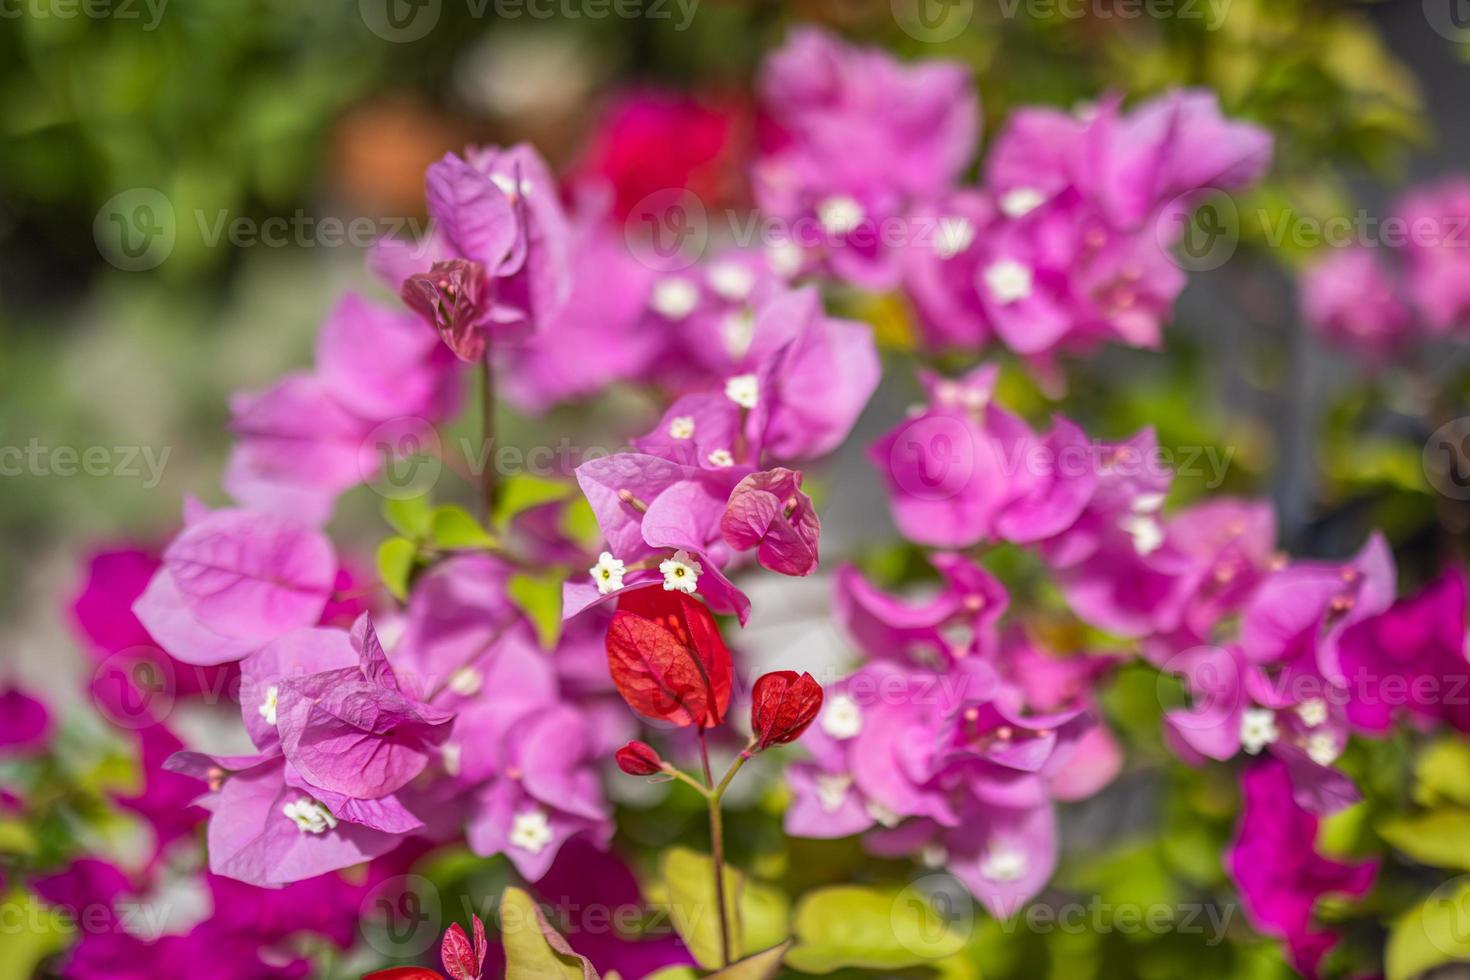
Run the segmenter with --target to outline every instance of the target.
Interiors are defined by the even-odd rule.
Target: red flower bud
[[[757,752],[772,745],[789,743],[797,739],[817,716],[823,701],[823,690],[810,674],[791,671],[778,671],[762,675],[754,684],[751,723],[757,739]]]
[[[634,739],[615,752],[615,759],[620,769],[627,774],[638,776],[654,775],[662,771],[663,761],[656,751],[646,743]]]
[[[484,357],[487,344],[487,333],[481,321],[481,298],[486,286],[485,269],[478,263],[462,259],[434,263],[429,272],[414,274],[402,284],[400,292],[404,303],[437,329],[445,343],[460,360],[473,363]]]
[[[634,711],[646,717],[680,726],[698,725],[702,729],[720,724],[729,702],[734,666],[711,612],[702,602],[684,593],[653,588],[640,588],[623,593],[606,638],[610,672],[617,689]]]

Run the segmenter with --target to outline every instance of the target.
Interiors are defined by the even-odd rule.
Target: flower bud
[[[823,701],[822,687],[807,673],[798,674],[793,671],[776,671],[761,676],[754,685],[751,721],[752,729],[757,739],[757,752],[772,745],[789,743],[797,739],[817,716]]]
[[[663,761],[656,751],[646,743],[634,739],[615,752],[615,759],[620,769],[628,774],[638,776],[655,775],[662,771]]]

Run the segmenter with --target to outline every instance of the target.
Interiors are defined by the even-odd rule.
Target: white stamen
[[[462,746],[457,743],[445,743],[441,749],[441,761],[446,774],[452,778],[458,776],[462,766]]]
[[[721,468],[733,467],[735,461],[730,451],[722,448],[711,451],[706,457],[708,462],[712,465]]]
[[[939,258],[947,260],[964,251],[974,242],[976,231],[970,219],[960,216],[940,218],[936,234],[934,249]]]
[[[267,688],[263,702],[258,707],[259,714],[267,724],[273,726],[277,726],[277,713],[279,694],[279,688],[273,685]]]
[[[663,587],[665,591],[681,591],[692,595],[696,590],[698,578],[703,569],[701,564],[686,551],[681,549],[675,552],[673,556],[660,562],[659,570],[664,576]]]
[[[589,572],[597,586],[599,593],[605,595],[623,588],[623,580],[626,570],[625,562],[616,558],[609,552],[603,551],[599,556],[597,564],[591,568]]]
[[[861,732],[863,724],[862,710],[852,698],[845,694],[839,694],[830,699],[822,711],[819,721],[821,727],[829,736],[840,740],[851,739]]]
[[[747,308],[730,312],[721,322],[721,336],[728,355],[734,360],[739,360],[747,353],[754,338],[756,321],[754,312]]]
[[[1045,201],[1045,197],[1038,189],[1027,187],[1021,187],[1010,190],[1003,195],[1000,201],[1001,210],[1007,216],[1013,219],[1019,219],[1041,205]]]
[[[1278,735],[1274,712],[1268,709],[1252,708],[1242,714],[1240,735],[1242,746],[1247,753],[1253,755],[1259,754],[1266,746],[1277,741]]]
[[[749,409],[755,408],[759,400],[759,381],[756,374],[745,374],[732,377],[726,381],[725,392],[727,398],[744,408]]]
[[[1295,709],[1298,716],[1302,722],[1310,728],[1316,727],[1324,723],[1328,717],[1328,710],[1325,701],[1320,698],[1310,698],[1297,705]]]
[[[1130,508],[1134,513],[1141,514],[1157,513],[1161,510],[1167,497],[1164,493],[1153,492],[1138,495],[1131,503]]]
[[[720,297],[733,302],[742,301],[748,297],[755,284],[755,277],[752,271],[745,266],[732,262],[722,262],[714,265],[708,270],[707,277],[711,287]]]
[[[1012,259],[1003,259],[993,263],[984,269],[983,276],[985,287],[996,302],[1005,305],[1024,300],[1031,296],[1033,288],[1033,275],[1030,268]]]
[[[939,844],[932,843],[924,845],[920,852],[920,861],[927,869],[936,869],[944,867],[948,863],[949,855],[947,849]]]
[[[836,812],[845,804],[853,780],[849,774],[819,774],[815,781],[820,807],[825,812]]]
[[[694,418],[690,416],[679,416],[671,420],[668,430],[668,434],[671,438],[683,440],[692,438],[695,433],[696,424]]]
[[[484,678],[483,673],[475,667],[466,665],[455,671],[450,677],[447,683],[447,687],[451,692],[464,697],[469,697],[479,693],[483,686]]]
[[[1341,753],[1341,748],[1333,735],[1324,731],[1310,734],[1306,741],[1306,752],[1310,759],[1317,764],[1323,766],[1329,766],[1338,759]]]
[[[861,225],[866,215],[862,205],[851,196],[835,196],[823,200],[817,207],[818,218],[824,230],[830,235],[837,236],[849,234]]]
[[[1131,536],[1135,552],[1141,556],[1147,556],[1160,548],[1165,541],[1165,532],[1160,522],[1151,515],[1131,514],[1119,519],[1119,527]]]
[[[655,284],[650,300],[650,304],[654,311],[671,320],[679,320],[689,315],[698,305],[699,295],[697,287],[687,279],[680,277],[670,277],[661,280]]]
[[[896,812],[877,801],[869,801],[866,805],[866,811],[878,824],[886,828],[891,828],[897,826],[903,818]]]
[[[990,881],[1001,882],[1012,882],[1021,878],[1026,872],[1028,863],[1025,854],[1018,850],[1004,845],[992,846],[980,866],[980,875]]]
[[[337,820],[324,804],[309,798],[298,798],[284,805],[282,811],[287,817],[294,821],[302,833],[322,834],[337,826]]]
[[[536,809],[518,814],[514,817],[509,837],[510,844],[537,855],[554,839],[546,813],[542,810]]]
[[[768,263],[775,274],[782,279],[790,279],[800,271],[803,263],[803,253],[800,247],[790,241],[781,241],[769,245],[766,249],[766,255]]]

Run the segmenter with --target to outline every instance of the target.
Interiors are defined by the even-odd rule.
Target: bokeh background
[[[1405,185],[1470,168],[1470,15],[1464,0],[1180,0],[1175,4],[954,0],[917,17],[907,0],[761,2],[648,0],[639,16],[591,15],[597,4],[432,0],[119,0],[86,8],[63,0],[0,0],[0,446],[39,450],[40,467],[11,452],[0,492],[0,677],[45,693],[76,728],[104,742],[113,735],[86,715],[85,681],[93,668],[71,633],[65,612],[87,550],[111,543],[157,544],[175,528],[185,493],[218,503],[229,393],[262,386],[309,359],[317,324],[344,287],[375,289],[362,264],[370,238],[421,227],[423,168],[446,151],[479,142],[533,141],[564,174],[594,169],[617,177],[627,205],[685,171],[704,199],[738,207],[746,198],[738,161],[755,124],[749,93],[753,68],[795,20],[820,22],[905,55],[952,57],[973,67],[990,131],[1021,102],[1070,106],[1112,90],[1138,97],[1183,84],[1217,90],[1227,114],[1263,124],[1276,135],[1277,161],[1267,182],[1235,207],[1229,255],[1191,277],[1164,352],[1114,351],[1074,368],[1068,411],[1098,437],[1116,438],[1152,423],[1165,445],[1217,446],[1233,453],[1224,489],[1268,495],[1277,504],[1285,547],[1299,554],[1343,556],[1379,525],[1397,544],[1406,589],[1425,578],[1444,536],[1462,537],[1467,519],[1426,485],[1419,458],[1445,391],[1462,394],[1466,357],[1451,345],[1428,347],[1411,369],[1380,374],[1324,347],[1301,326],[1295,277],[1316,251],[1306,235],[1270,233],[1343,215],[1382,216]],[[911,378],[887,381],[826,483],[824,552],[838,556],[890,535],[887,512],[860,449],[914,398]],[[688,132],[638,159],[620,159],[590,135],[630,87],[663,90],[691,105]],[[752,636],[752,648],[834,647],[824,583],[803,583],[766,599],[776,633]],[[569,430],[587,445],[615,445],[616,420],[647,410],[613,396],[606,411],[507,420],[505,441],[552,445]],[[336,523],[370,555],[379,501],[364,487],[346,498]],[[1137,819],[1124,790],[1087,815],[1069,848]],[[860,309],[893,351],[909,343],[904,309],[880,300]],[[57,473],[61,446],[108,460],[101,473]],[[1040,392],[1013,378],[1012,402],[1040,404]]]

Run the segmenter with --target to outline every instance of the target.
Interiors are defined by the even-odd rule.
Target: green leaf
[[[1416,784],[1414,790],[1414,801],[1425,807],[1433,807],[1448,801],[1470,807],[1470,744],[1457,738],[1447,737],[1429,746],[1420,755],[1415,765]]]
[[[1446,807],[1422,814],[1394,817],[1379,824],[1377,829],[1381,837],[1395,848],[1419,863],[1435,867],[1470,870],[1470,810]]]
[[[776,975],[790,946],[790,941],[788,940],[773,947],[745,957],[721,969],[709,974],[706,980],[767,980]]]
[[[1386,948],[1385,969],[1387,980],[1406,980],[1439,965],[1449,962],[1470,960],[1470,880],[1462,877],[1446,883],[1432,893],[1424,903],[1408,912],[1392,926]]]
[[[384,540],[379,546],[377,552],[377,567],[379,576],[383,583],[396,598],[402,600],[406,598],[417,549],[415,542],[406,538],[395,537]]]
[[[509,581],[507,591],[510,598],[532,622],[536,629],[542,647],[547,650],[554,649],[559,639],[562,626],[562,586],[565,576],[559,569],[545,574],[516,573]]]
[[[844,967],[889,970],[929,964],[960,952],[966,939],[948,926],[922,894],[913,889],[898,891],[849,886],[835,886],[810,892],[798,902],[795,917],[796,946],[787,954],[787,965],[807,973],[827,973]]]
[[[573,952],[563,937],[547,923],[540,910],[525,891],[514,887],[506,887],[499,906],[501,937],[505,952],[507,980],[581,980],[598,976],[589,961]]]
[[[520,513],[538,506],[566,499],[573,494],[575,487],[568,482],[544,478],[528,474],[516,474],[507,478],[500,486],[493,521],[495,527],[502,528]]]
[[[383,515],[388,524],[402,536],[415,540],[423,540],[428,537],[432,524],[433,514],[427,493],[415,497],[400,499],[388,499],[384,501],[382,508]]]
[[[443,505],[433,510],[431,524],[431,540],[436,547],[447,550],[468,549],[478,550],[492,548],[496,545],[496,540],[464,509],[455,505]]]
[[[664,853],[660,863],[660,874],[666,889],[671,918],[677,931],[699,963],[706,969],[714,969],[720,965],[720,933],[711,857],[683,848],[672,848]],[[727,865],[723,874],[730,921],[731,956],[748,958],[778,946],[789,938],[790,903],[782,890],[749,878],[741,871]]]

